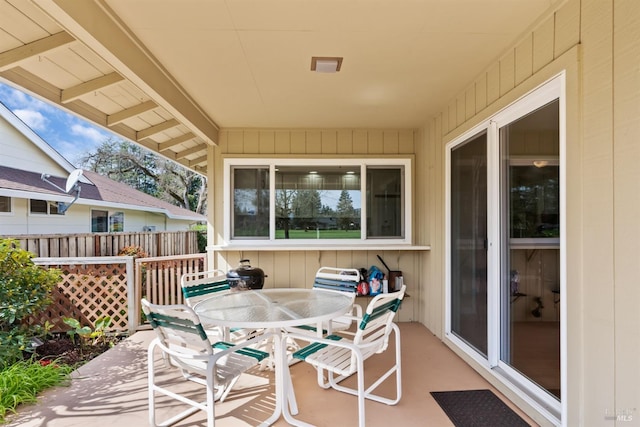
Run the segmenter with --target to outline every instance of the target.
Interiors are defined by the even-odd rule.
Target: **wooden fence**
[[[96,320],[103,316],[111,316],[112,322],[109,331],[133,333],[141,324],[140,298],[144,296],[152,302],[166,304],[183,302],[180,284],[182,274],[206,270],[206,254],[195,254],[166,257],[139,258],[135,260],[133,256],[117,257],[51,258],[33,258],[34,263],[49,268],[56,268],[62,271],[61,281],[54,289],[52,295],[52,304],[37,317],[29,319],[29,323],[42,325],[47,321],[54,325],[53,331],[65,331],[70,328],[64,324],[62,319],[66,317],[76,318],[83,326],[95,327]]]
[[[4,236],[3,237],[19,240],[20,247],[34,253],[36,257],[85,257],[118,256],[122,248],[129,246],[139,246],[151,257],[168,256],[199,253],[198,240],[198,230],[181,231],[102,233],[74,234],[38,235],[26,235]]]

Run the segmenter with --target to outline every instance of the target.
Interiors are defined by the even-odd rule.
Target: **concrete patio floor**
[[[115,347],[74,372],[71,384],[45,391],[36,405],[19,406],[17,415],[9,417],[8,427],[81,427],[148,426],[146,348],[154,335],[153,331],[140,331],[120,343]],[[531,425],[537,425],[509,402],[486,381],[466,364],[423,326],[417,323],[400,323],[402,344],[403,398],[397,406],[389,406],[374,402],[366,402],[366,422],[368,426],[426,426],[446,427],[454,425],[431,396],[430,391],[491,389]],[[308,364],[298,363],[290,368],[299,408],[299,418],[319,426],[357,426],[357,398],[332,390],[322,390],[317,386],[315,372]],[[253,426],[266,419],[273,409],[274,400],[273,371],[256,369],[244,374],[224,403],[216,405],[216,426]],[[386,368],[385,356],[379,355],[366,362],[366,372],[373,372]],[[200,412],[182,421],[176,426],[206,426],[205,417]],[[163,401],[163,409],[174,410],[183,408],[174,400]],[[166,375],[167,382],[180,378],[176,370],[170,370]],[[287,426],[286,422],[281,419],[274,426]],[[393,390],[393,385],[389,384],[388,390]],[[200,392],[202,388],[191,387]]]

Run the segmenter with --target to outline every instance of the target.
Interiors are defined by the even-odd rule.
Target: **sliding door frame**
[[[566,296],[567,269],[566,264],[566,89],[566,73],[562,72],[503,109],[449,142],[445,148],[445,317],[445,339],[474,361],[490,375],[514,392],[544,416],[555,423],[562,423],[566,409],[567,371],[567,298],[560,298],[560,374],[561,396],[560,401],[552,397],[539,386],[500,360],[501,334],[501,256],[502,250],[501,233],[504,229],[500,224],[507,219],[501,218],[501,204],[499,136],[499,129],[519,119],[552,101],[559,100],[559,136],[560,212],[560,295]],[[487,251],[488,268],[487,273],[487,342],[488,346],[487,357],[481,354],[452,332],[451,317],[452,291],[451,234],[451,153],[458,146],[472,139],[482,132],[487,132],[487,230],[488,234]]]

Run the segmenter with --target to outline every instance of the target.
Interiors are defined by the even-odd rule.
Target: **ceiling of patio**
[[[418,128],[496,59],[545,12],[565,0],[80,0],[0,0],[0,78],[199,172],[206,171],[206,146],[217,143],[220,128]],[[317,73],[310,71],[312,56],[344,57],[339,73]]]

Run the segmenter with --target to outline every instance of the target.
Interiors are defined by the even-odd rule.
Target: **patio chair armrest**
[[[276,334],[272,332],[264,332],[250,339],[238,342],[228,343],[230,342],[219,341],[211,344],[212,346],[218,350],[214,355],[216,359],[222,357],[227,354],[236,353],[255,358],[259,362],[270,355],[269,354],[260,350],[258,350],[253,346],[267,340]]]
[[[359,319],[360,320],[362,319],[363,315],[363,307],[358,304],[354,304],[351,312],[352,314],[355,310],[355,315],[352,315]]]
[[[292,333],[286,335],[289,338],[304,340],[309,342],[310,344],[295,352],[292,356],[304,360],[300,355],[304,354],[306,349],[312,353],[326,346],[332,346],[346,348],[353,351],[360,352],[359,347],[351,342],[350,340],[334,334],[323,338],[317,337],[312,337],[307,335]]]

